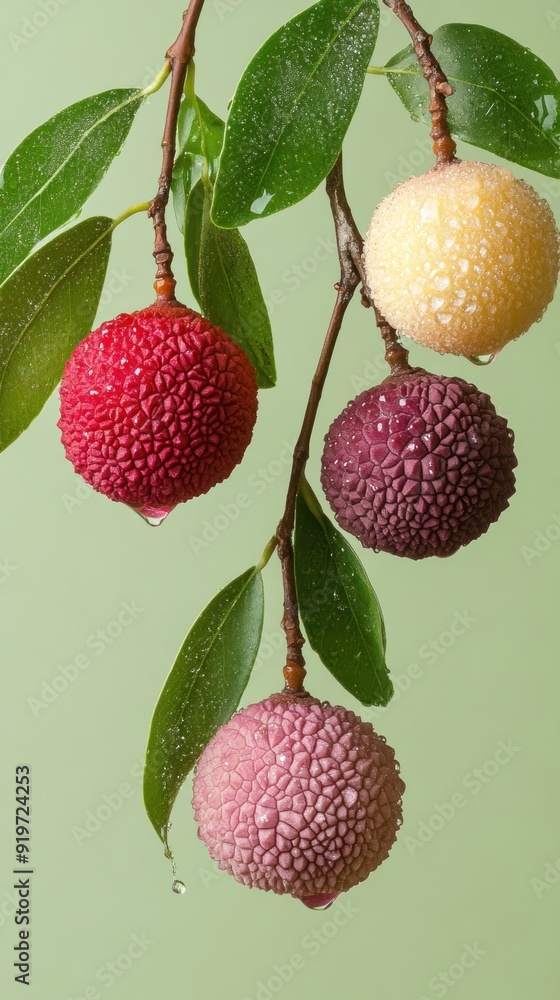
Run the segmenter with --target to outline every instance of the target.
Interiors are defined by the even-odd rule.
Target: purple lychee
[[[325,438],[321,481],[327,498],[341,527],[356,536],[365,547],[415,559],[434,555],[447,557],[485,532],[507,506],[515,488],[513,434],[504,418],[498,416],[489,396],[460,378],[434,375],[416,367],[390,376],[382,383],[358,395],[333,422]]]

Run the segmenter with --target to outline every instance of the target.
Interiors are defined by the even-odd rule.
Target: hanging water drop
[[[162,512],[161,514],[155,515],[145,513],[140,510],[136,509],[135,511],[142,519],[147,524],[152,527],[157,527],[161,525],[168,515],[169,512]]]
[[[177,894],[184,894],[186,891],[186,886],[182,881],[178,879],[174,879],[172,883],[172,891]]]
[[[480,366],[488,366],[496,358],[498,351],[489,355],[473,356],[467,356],[467,360],[468,360],[475,365]]]
[[[301,897],[301,901],[309,908],[313,910],[324,910],[329,909],[340,893],[323,893],[305,897]]]

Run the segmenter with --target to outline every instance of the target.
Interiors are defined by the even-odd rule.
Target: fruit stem
[[[377,324],[382,336],[385,346],[385,358],[391,370],[392,375],[410,368],[408,361],[409,352],[402,345],[395,330],[381,314],[377,307],[372,302],[375,313]]]
[[[284,669],[285,693],[304,694],[305,662],[302,652],[304,640],[300,627],[294,567],[294,557],[292,540],[298,491],[309,455],[310,441],[322,393],[337,340],[347,308],[360,281],[364,282],[361,260],[362,240],[355,223],[345,194],[342,170],[342,159],[341,155],[327,177],[326,186],[334,222],[341,275],[336,287],[337,297],[312,383],[301,430],[295,447],[284,512],[276,533],[279,557],[281,562],[284,597],[284,613],[282,624],[287,643],[287,661]]]
[[[153,255],[157,264],[156,279],[154,285],[157,295],[156,304],[174,303],[176,282],[171,267],[173,252],[168,239],[165,214],[169,196],[176,150],[176,136],[178,115],[188,66],[195,53],[195,35],[198,22],[205,0],[190,0],[187,10],[183,14],[182,28],[176,40],[166,53],[166,58],[170,66],[171,80],[167,111],[162,142],[163,158],[157,193],[150,205],[149,214],[153,221],[155,240]]]
[[[430,133],[433,140],[433,147],[436,158],[436,167],[444,166],[456,160],[456,145],[451,135],[448,122],[447,98],[453,94],[453,90],[438,61],[431,51],[432,37],[421,27],[408,3],[403,0],[382,0],[385,4],[399,18],[410,35],[416,55],[424,76],[429,85],[430,97],[429,112],[432,119],[432,129]]]

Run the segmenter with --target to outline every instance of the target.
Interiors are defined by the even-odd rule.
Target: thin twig
[[[372,303],[375,313],[376,321],[385,345],[385,359],[390,367],[392,375],[410,368],[408,361],[409,352],[404,347],[400,341],[396,331],[381,314],[379,310],[372,301]]]
[[[327,189],[334,221],[337,246],[341,270],[340,280],[336,286],[337,297],[321,353],[312,382],[308,401],[300,433],[295,448],[284,513],[277,529],[278,553],[281,561],[284,596],[284,612],[282,627],[286,633],[287,649],[287,662],[284,671],[287,693],[302,694],[305,672],[302,651],[304,639],[300,629],[294,569],[294,559],[292,542],[298,489],[309,455],[310,440],[318,408],[334,349],[346,310],[363,275],[361,259],[362,241],[351,213],[344,191],[341,156],[327,177]]]
[[[159,302],[175,303],[175,288],[176,284],[171,267],[173,252],[168,240],[165,214],[169,197],[176,150],[176,132],[180,104],[188,66],[194,55],[196,28],[205,0],[190,0],[188,8],[184,13],[182,27],[178,37],[165,55],[171,66],[171,83],[162,144],[163,155],[161,172],[158,183],[158,191],[150,205],[149,214],[153,221],[155,240],[154,257],[157,264],[156,280],[154,285]]]
[[[448,111],[446,99],[453,94],[453,90],[439,63],[431,51],[432,37],[421,27],[409,5],[403,0],[382,0],[391,9],[401,21],[408,32],[411,38],[420,67],[429,86],[430,96],[429,112],[432,119],[432,129],[430,134],[433,140],[433,146],[436,157],[436,167],[443,166],[455,160],[456,145],[451,135],[448,123]]]

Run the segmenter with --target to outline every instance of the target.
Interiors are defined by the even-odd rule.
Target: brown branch
[[[382,0],[391,9],[401,21],[410,35],[418,61],[429,87],[430,95],[429,113],[432,119],[432,129],[430,133],[436,158],[436,168],[455,161],[456,145],[451,135],[448,123],[448,111],[446,98],[453,94],[453,90],[439,63],[431,51],[432,37],[421,27],[409,5],[403,0]]]
[[[341,154],[325,181],[334,223],[341,275],[336,287],[337,297],[325,339],[313,379],[300,433],[295,447],[284,512],[277,529],[278,554],[281,562],[284,597],[284,613],[282,624],[287,643],[287,659],[284,675],[286,683],[285,692],[294,695],[304,694],[305,662],[302,652],[304,641],[300,626],[294,568],[294,557],[292,540],[298,491],[309,455],[310,441],[320,401],[336,343],[347,308],[359,284],[362,283],[362,302],[373,308],[387,348],[386,357],[393,373],[408,367],[408,353],[400,344],[394,330],[383,318],[372,302],[363,266],[363,241],[352,215],[345,193]]]
[[[385,358],[393,373],[406,369],[408,365],[408,352],[402,345],[395,330],[383,317],[373,301],[367,282],[363,258],[363,239],[356,226],[347,200],[342,177],[341,167],[338,160],[327,180],[327,190],[331,199],[331,207],[335,224],[344,235],[344,251],[346,255],[346,265],[341,264],[342,269],[351,262],[362,284],[361,293],[362,304],[366,307],[373,308],[377,325],[380,331],[386,347]],[[336,172],[340,168],[340,175]]]
[[[292,540],[298,489],[309,455],[310,440],[320,400],[335,346],[346,310],[362,277],[363,271],[361,260],[362,241],[351,213],[344,190],[341,156],[327,177],[326,184],[335,226],[337,246],[341,270],[340,280],[336,286],[337,298],[311,386],[309,397],[300,433],[295,448],[284,513],[277,529],[278,553],[281,561],[284,596],[284,615],[282,621],[287,643],[287,662],[284,671],[287,693],[303,694],[303,682],[305,677],[304,660],[301,650],[304,642],[299,623]]]
[[[180,104],[189,63],[194,56],[196,28],[205,0],[190,0],[188,8],[184,13],[182,28],[176,40],[165,55],[171,66],[171,80],[167,111],[162,142],[163,158],[157,193],[150,206],[148,215],[153,219],[155,241],[153,255],[157,264],[156,279],[154,285],[158,297],[157,302],[175,303],[175,288],[176,284],[171,266],[173,254],[167,235],[165,213],[169,198],[173,168],[176,150],[176,132]]]

